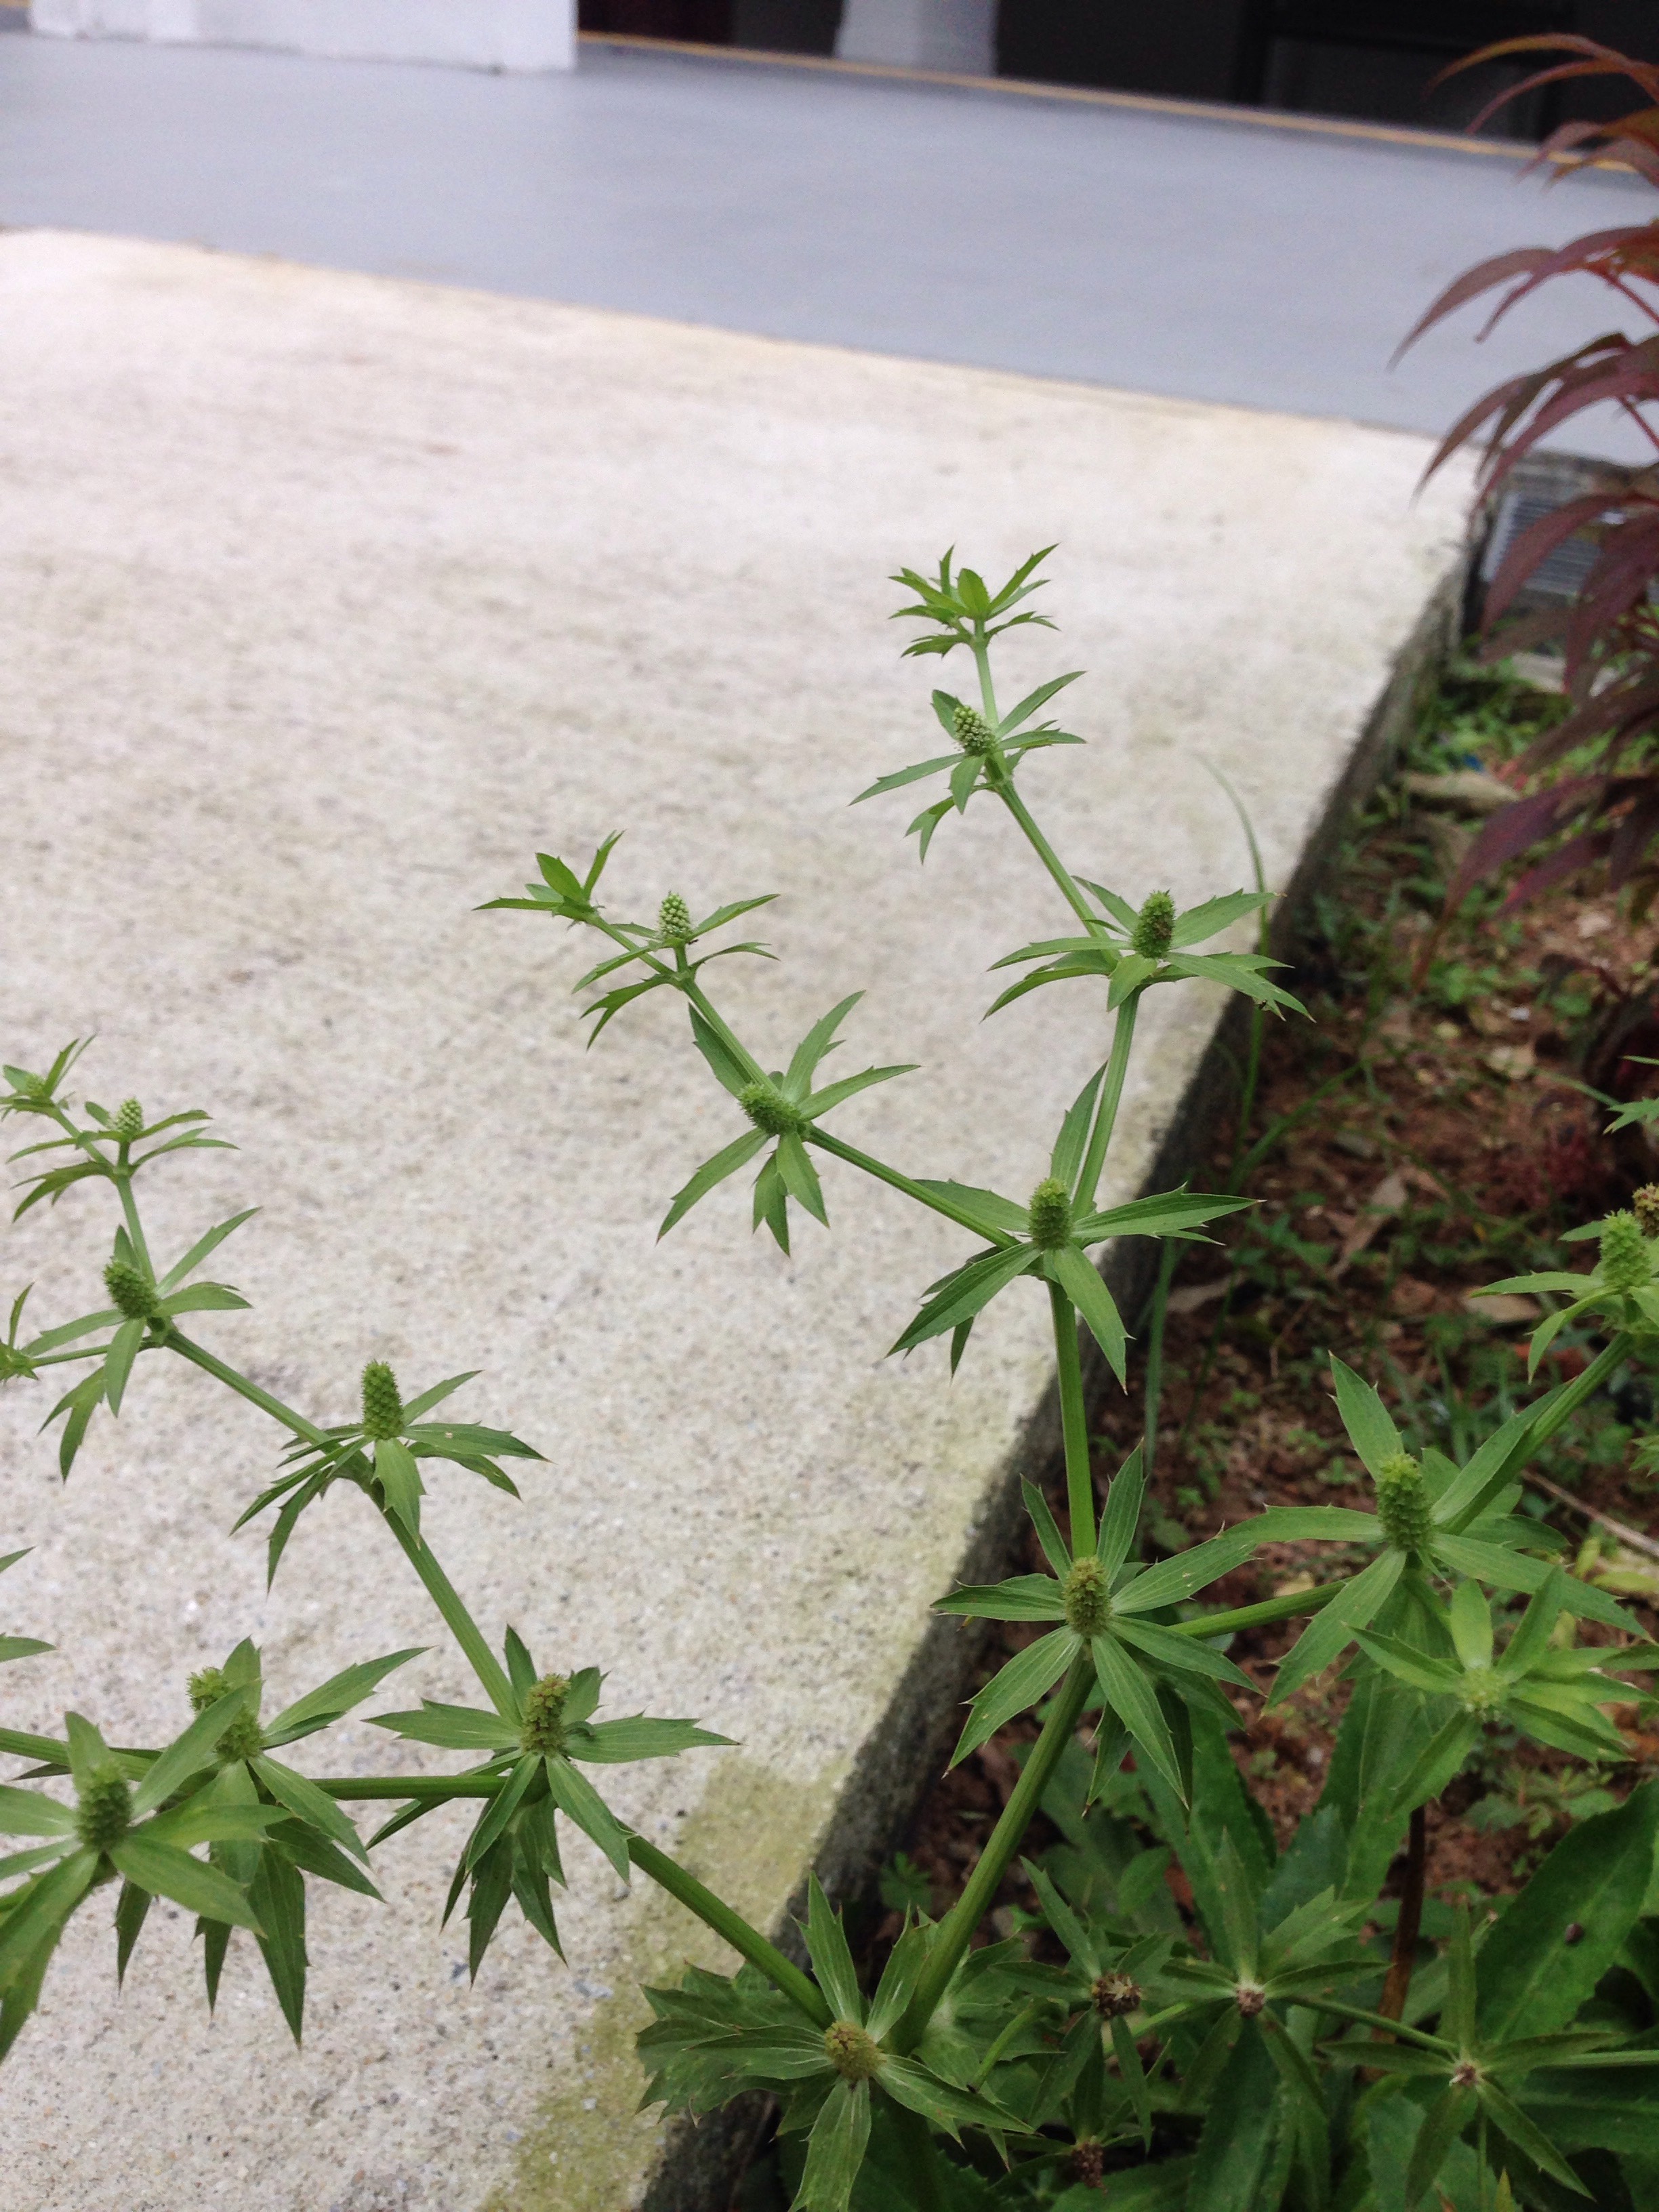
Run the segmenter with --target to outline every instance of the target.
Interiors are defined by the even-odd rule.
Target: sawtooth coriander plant
[[[1181,911],[1156,882],[1110,887],[1073,871],[1019,787],[1028,755],[1083,741],[1040,716],[1075,676],[1061,673],[1005,709],[993,684],[994,641],[1036,613],[1038,554],[994,592],[969,568],[902,573],[912,656],[963,659],[972,696],[933,692],[943,745],[859,796],[943,784],[909,826],[921,850],[970,804],[1002,812],[1053,884],[1057,933],[1008,951],[998,1007],[1061,983],[1100,1062],[1056,1122],[1048,1172],[1024,1194],[904,1170],[838,1133],[837,1109],[909,1068],[825,1073],[856,993],[785,1053],[741,1035],[718,1003],[714,962],[763,948],[731,931],[763,897],[697,908],[672,889],[647,920],[604,903],[608,838],[583,867],[544,854],[526,893],[490,902],[592,933],[601,955],[579,980],[595,1036],[647,994],[678,994],[696,1052],[729,1099],[730,1139],[672,1196],[665,1232],[724,1179],[753,1170],[753,1216],[786,1250],[803,1214],[828,1224],[823,1170],[872,1176],[963,1232],[961,1258],[896,1328],[895,1353],[939,1340],[941,1391],[994,1300],[1042,1297],[1050,1313],[1064,1452],[1063,1510],[1024,1486],[1045,1571],[940,1594],[943,1613],[1034,1632],[970,1702],[956,1760],[1033,1711],[1041,1727],[958,1899],[937,1920],[916,1899],[878,1974],[863,1975],[838,1913],[814,1879],[799,1929],[775,1942],[611,1809],[603,1770],[726,1742],[686,1717],[603,1717],[598,1669],[509,1626],[495,1643],[446,1574],[422,1526],[425,1481],[457,1469],[507,1492],[540,1455],[508,1430],[450,1416],[461,1374],[414,1389],[371,1359],[350,1414],[285,1405],[198,1334],[246,1301],[204,1272],[246,1213],[214,1226],[179,1255],[152,1249],[139,1196],[161,1164],[210,1143],[204,1115],[76,1100],[76,1045],[40,1071],[8,1066],[0,1109],[23,1133],[21,1212],[94,1187],[116,1215],[98,1308],[33,1331],[20,1293],[0,1356],[8,1384],[67,1383],[48,1414],[66,1478],[94,1421],[122,1415],[138,1362],[176,1358],[270,1417],[283,1455],[238,1523],[264,1522],[272,1577],[301,1515],[343,1485],[407,1560],[477,1680],[471,1704],[424,1702],[371,1717],[395,1737],[458,1753],[453,1772],[338,1777],[297,1753],[420,1656],[398,1650],[270,1697],[252,1641],[177,1686],[178,1735],[161,1746],[112,1743],[88,1715],[0,1730],[0,1749],[25,1762],[0,1801],[0,2056],[23,2033],[71,1917],[108,1914],[123,1975],[157,1897],[196,1915],[210,2002],[234,1945],[256,1947],[294,2036],[304,2021],[308,1887],[331,1881],[374,1897],[374,1847],[454,1800],[477,1808],[447,1898],[466,1917],[475,1977],[509,1905],[562,1956],[555,1907],[573,1828],[617,1871],[656,1881],[729,1945],[739,1964],[647,1992],[654,2016],[638,2040],[651,2101],[690,2116],[763,2094],[776,2110],[779,2167],[800,2212],[996,2212],[1106,2202],[1121,2212],[1408,2212],[1415,2206],[1659,2209],[1659,1895],[1651,1894],[1659,1783],[1577,1825],[1501,1914],[1425,1900],[1425,1809],[1498,1735],[1598,1765],[1625,1756],[1608,1708],[1639,1705],[1658,1653],[1611,1596],[1563,1568],[1551,1530],[1517,1508],[1522,1470],[1618,1366],[1659,1358],[1659,1192],[1591,1229],[1596,1264],[1516,1284],[1547,1301],[1533,1362],[1568,1316],[1593,1316],[1607,1344],[1577,1378],[1537,1395],[1459,1464],[1407,1450],[1377,1392],[1335,1358],[1332,1385],[1372,1507],[1274,1508],[1173,1556],[1151,1558],[1138,1452],[1098,1496],[1091,1468],[1084,1336],[1123,1382],[1127,1328],[1097,1261],[1111,1239],[1189,1240],[1244,1201],[1181,1188],[1106,1206],[1101,1194],[1144,998],[1198,980],[1300,1015],[1262,946],[1261,884]],[[1340,1669],[1347,1699],[1322,1798],[1282,1853],[1227,1744],[1252,1683],[1228,1651],[1238,1631],[1296,1618],[1307,1623],[1278,1668],[1272,1701]],[[1212,1585],[1285,1539],[1329,1546],[1327,1578],[1240,1608],[1205,1606]],[[998,1892],[1023,1869],[1028,1906],[1002,1940],[983,1940]],[[1020,1858],[1039,1809],[1063,1839],[1038,1863]],[[20,1683],[45,1644],[0,1637]],[[390,1814],[367,1838],[348,1808],[374,1800]],[[1254,920],[1258,950],[1231,950],[1230,933]]]

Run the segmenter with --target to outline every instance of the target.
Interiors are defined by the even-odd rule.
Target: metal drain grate
[[[1620,481],[1625,472],[1609,465],[1576,456],[1553,453],[1532,456],[1517,469],[1496,502],[1478,563],[1478,583],[1482,592],[1490,586],[1518,538],[1534,524],[1566,504]],[[1516,610],[1564,605],[1576,598],[1591,572],[1600,550],[1594,538],[1577,533],[1556,547],[1533,572],[1514,604]]]
[[[1540,491],[1510,488],[1500,501],[1480,564],[1481,583],[1489,587],[1516,543],[1524,532],[1565,502]],[[1565,602],[1576,597],[1592,571],[1600,547],[1585,535],[1576,534],[1557,546],[1528,577],[1523,596],[1528,602],[1547,600]]]

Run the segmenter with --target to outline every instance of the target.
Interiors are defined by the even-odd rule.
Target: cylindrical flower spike
[[[363,1433],[373,1441],[386,1441],[399,1437],[404,1425],[403,1407],[395,1376],[387,1364],[372,1360],[364,1367],[362,1387]]]
[[[131,1827],[131,1790],[125,1778],[113,1764],[99,1768],[79,1795],[76,1817],[76,1831],[81,1843],[88,1848],[105,1852],[120,1842]]]
[[[1071,1199],[1066,1184],[1050,1176],[1038,1184],[1031,1194],[1027,1209],[1030,1237],[1040,1250],[1061,1249],[1071,1239],[1073,1223]]]
[[[155,1285],[142,1271],[129,1262],[117,1259],[110,1261],[104,1270],[104,1283],[112,1302],[128,1320],[148,1321],[159,1316],[160,1303]]]
[[[996,733],[984,716],[970,706],[959,704],[954,708],[952,719],[955,736],[963,750],[970,756],[982,757],[993,751],[998,742]]]
[[[1652,1259],[1637,1214],[1621,1212],[1610,1217],[1602,1226],[1600,1239],[1600,1271],[1602,1282],[1611,1291],[1628,1293],[1645,1286],[1652,1278]]]
[[[1385,1457],[1376,1475],[1377,1512],[1390,1542],[1404,1551],[1419,1552],[1426,1546],[1432,1530],[1431,1506],[1419,1461],[1403,1451]]]
[[[661,937],[668,945],[683,945],[690,941],[693,933],[692,919],[685,900],[678,893],[671,892],[664,897],[659,907],[659,927]]]
[[[568,1678],[551,1674],[537,1680],[523,1696],[520,1742],[523,1752],[530,1755],[551,1755],[562,1750],[566,1733],[562,1716],[570,1686]]]
[[[1139,913],[1132,936],[1132,949],[1134,953],[1151,959],[1162,959],[1170,951],[1175,918],[1175,907],[1171,894],[1165,890],[1150,893]]]
[[[122,1141],[131,1141],[141,1134],[145,1125],[142,1105],[137,1098],[129,1097],[121,1103],[112,1118],[112,1129],[114,1135]]]
[[[1107,1577],[1099,1560],[1091,1553],[1074,1559],[1063,1585],[1062,1600],[1067,1625],[1079,1635],[1091,1639],[1103,1632],[1110,1614],[1110,1593]]]

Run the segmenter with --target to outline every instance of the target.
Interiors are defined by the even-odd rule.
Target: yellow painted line
[[[717,61],[945,86],[986,94],[1039,99],[1316,137],[1360,140],[1518,161],[1536,156],[1533,142],[1497,140],[1415,128],[1299,115],[1285,112],[1099,88],[902,68],[886,64],[626,34],[580,32],[580,43],[643,52],[661,52]],[[1625,164],[1604,162],[1594,166],[1625,169]]]

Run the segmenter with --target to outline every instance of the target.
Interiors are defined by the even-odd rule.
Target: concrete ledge
[[[31,0],[30,23],[35,32],[50,36],[265,48],[333,58],[418,62],[520,74],[574,69],[575,59],[574,9],[568,0]]]
[[[1053,927],[1052,891],[1024,850],[982,807],[947,825],[919,872],[901,803],[848,809],[850,793],[916,754],[935,671],[896,659],[891,568],[955,543],[999,571],[1055,538],[1054,637],[1023,630],[1006,641],[1015,691],[1070,665],[1083,750],[1034,762],[1030,803],[1097,878],[1192,901],[1238,883],[1248,862],[1208,757],[1241,789],[1274,884],[1286,887],[1360,771],[1403,648],[1456,555],[1466,474],[1414,492],[1425,439],[93,236],[0,236],[0,422],[13,477],[0,586],[14,617],[1,917],[6,1055],[35,1066],[69,1035],[98,1033],[93,1094],[209,1109],[238,1144],[157,1180],[153,1231],[168,1249],[250,1203],[230,1275],[253,1304],[209,1338],[287,1400],[333,1419],[371,1355],[420,1380],[479,1366],[464,1404],[548,1449],[521,1503],[434,1483],[427,1525],[450,1573],[493,1630],[510,1619],[549,1661],[609,1668],[608,1708],[699,1714],[742,1748],[617,1774],[617,1808],[762,1924],[776,1926],[813,1863],[850,1881],[904,1816],[969,1649],[928,1612],[957,1571],[1006,1544],[1010,1467],[1044,1456],[1051,1352],[1042,1300],[1000,1301],[953,1383],[939,1357],[883,1358],[921,1285],[962,1255],[963,1239],[850,1174],[827,1186],[834,1233],[803,1233],[790,1261],[750,1237],[747,1190],[727,1184],[659,1245],[665,1196],[729,1136],[731,1108],[655,999],[588,1053],[566,993],[584,956],[544,923],[471,910],[522,878],[533,849],[579,850],[626,825],[610,878],[627,910],[773,890],[776,966],[723,963],[722,1003],[769,1053],[863,983],[848,1052],[927,1070],[849,1105],[848,1134],[907,1168],[1028,1191],[1045,1167],[1057,1112],[1101,1055],[1104,1018],[1084,990],[1042,992],[982,1024],[992,959]],[[117,2000],[106,1923],[76,1922],[8,2074],[0,2211],[623,2212],[662,2170],[663,2130],[636,2117],[635,1984],[720,1954],[677,1906],[572,1845],[563,1970],[511,1915],[475,1988],[441,1906],[460,1825],[445,1815],[378,1855],[386,1905],[335,1891],[314,1901],[307,2038],[296,2053],[243,1946],[208,2021],[186,1918],[157,1915]],[[269,1595],[257,1537],[227,1534],[276,1449],[262,1419],[154,1361],[60,1486],[30,1391],[0,1398],[7,1491],[8,1625],[58,1648],[4,1670],[7,1717],[39,1729],[70,1705],[140,1741],[174,1723],[186,1674],[252,1634],[274,1689],[297,1691],[364,1653],[431,1643],[429,1610],[348,1498],[306,1521]],[[1191,1116],[1221,1006],[1201,992],[1154,994],[1123,1108],[1114,1197],[1155,1176]],[[41,1327],[72,1314],[108,1253],[108,1221],[74,1197],[4,1229],[0,1288],[34,1280]],[[395,1748],[355,1723],[319,1749],[330,1771],[385,1770]],[[465,1694],[454,1655],[434,1650],[398,1684],[400,1699]],[[694,2154],[677,2146],[664,2198],[685,2212]]]

